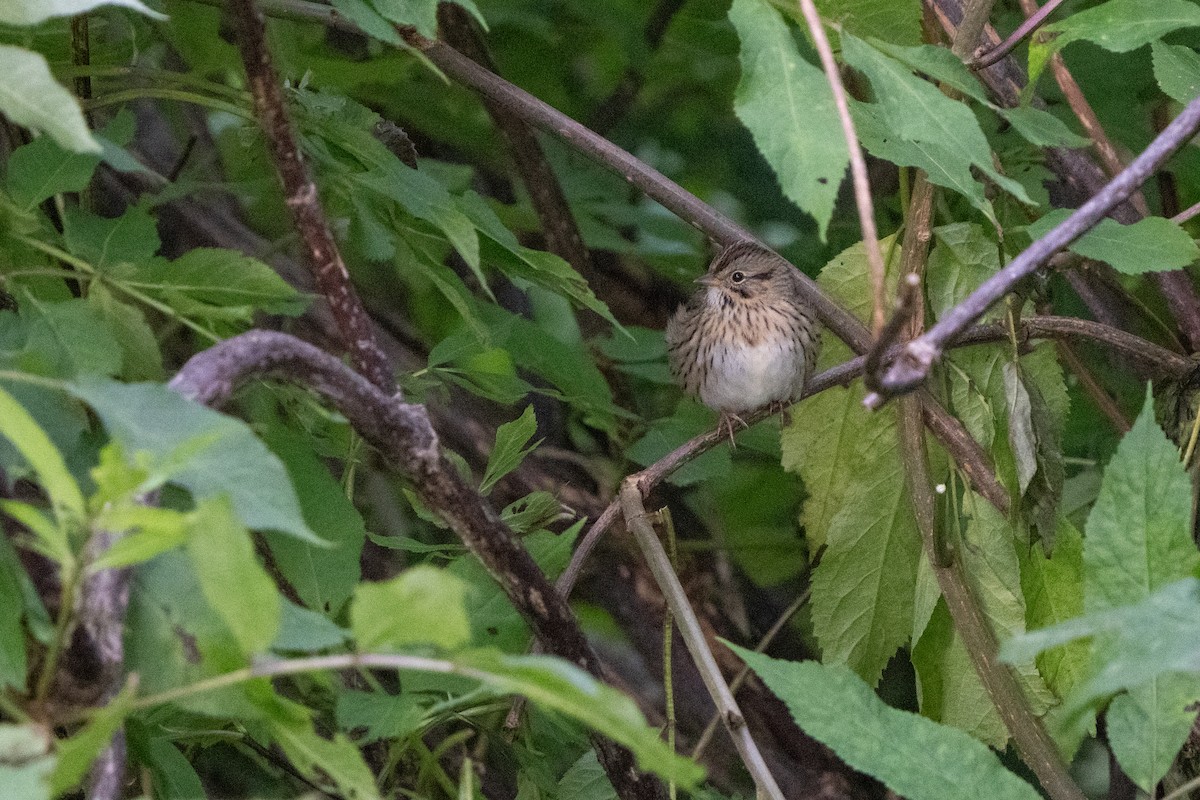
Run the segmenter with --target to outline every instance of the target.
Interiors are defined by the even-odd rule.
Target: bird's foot
[[[719,437],[724,432],[728,434],[731,446],[731,449],[736,449],[736,443],[734,438],[735,426],[739,426],[744,429],[750,426],[736,414],[728,411],[722,411],[718,423],[717,432]]]

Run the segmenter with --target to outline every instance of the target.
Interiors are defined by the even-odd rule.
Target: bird
[[[735,426],[748,427],[739,415],[765,406],[787,418],[787,408],[800,397],[814,370],[821,343],[818,323],[800,296],[799,279],[793,267],[772,251],[748,239],[723,248],[697,282],[701,286],[669,319],[665,333],[670,371],[685,391],[719,413],[718,436],[727,431],[733,447]]]

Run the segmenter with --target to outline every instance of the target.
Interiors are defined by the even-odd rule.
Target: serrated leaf
[[[921,3],[917,0],[817,0],[816,4],[823,19],[833,21],[860,37],[872,36],[900,44],[918,44],[921,39]]]
[[[155,336],[140,309],[118,300],[102,281],[94,281],[89,285],[87,303],[96,312],[113,335],[121,350],[121,366],[120,377],[129,381],[148,381],[161,380],[164,376],[162,354]]]
[[[297,497],[278,458],[272,455],[244,423],[189,401],[164,386],[152,384],[124,384],[91,380],[75,382],[68,387],[72,394],[92,406],[112,438],[120,442],[126,454],[148,451],[153,457],[164,461],[178,456],[181,450],[200,441],[205,446],[198,452],[192,452],[171,481],[188,489],[196,501],[228,492],[240,521],[249,528],[281,531],[321,546],[325,544],[305,524]]]
[[[891,134],[915,145],[930,145],[943,150],[952,157],[946,164],[948,171],[957,173],[956,182],[973,182],[968,170],[963,175],[963,164],[981,170],[999,186],[1025,204],[1033,203],[1021,185],[1001,174],[994,167],[990,148],[975,116],[965,104],[950,99],[932,84],[916,77],[905,66],[859,39],[844,33],[842,37],[843,54],[847,62],[867,75],[871,81],[876,102],[872,105],[880,112]]]
[[[43,136],[14,150],[9,157],[6,186],[15,204],[26,211],[32,209],[40,202],[58,193],[79,191],[88,185],[100,161],[100,157],[89,152],[80,153],[71,151],[48,136]]]
[[[532,405],[528,405],[518,418],[502,425],[497,430],[495,443],[489,458],[480,487],[480,493],[487,494],[497,481],[517,467],[538,444],[525,447],[536,432],[537,422]]]
[[[251,656],[266,652],[278,633],[281,616],[281,598],[272,579],[258,561],[250,534],[236,519],[228,498],[211,498],[200,504],[193,514],[186,549],[204,595],[209,604],[221,617],[246,655]]]
[[[350,613],[351,625],[358,647],[363,651],[400,648],[416,644],[432,644],[445,649],[454,649],[470,639],[470,625],[464,604],[467,585],[450,572],[425,565],[418,565],[407,570],[398,577],[385,582],[360,584],[355,591]]]
[[[104,218],[75,207],[68,207],[63,214],[64,237],[71,252],[87,260],[98,270],[111,269],[115,264],[126,263],[137,264],[151,259],[161,246],[156,221],[145,206],[132,206],[118,217]]]
[[[0,111],[14,123],[45,133],[66,150],[82,153],[100,153],[102,148],[92,135],[78,103],[68,90],[56,82],[44,57],[37,53],[17,47],[0,44],[0,73],[6,77],[0,84]],[[1,22],[9,15],[0,15]]]
[[[1144,407],[1132,429],[1122,438],[1115,455],[1105,470],[1100,493],[1087,522],[1084,554],[1085,606],[1089,612],[1103,611],[1146,600],[1160,587],[1190,575],[1200,562],[1200,557],[1191,538],[1192,486],[1177,450],[1155,423],[1152,396],[1148,390]],[[1134,690],[1118,718],[1121,724],[1109,727],[1108,734],[1119,762],[1126,773],[1147,791],[1161,778],[1190,731],[1195,712],[1183,713],[1179,705],[1200,697],[1200,685],[1164,676],[1155,679],[1154,683]],[[1095,657],[1100,665],[1113,657],[1111,647],[1101,643]]]
[[[1192,239],[1179,225],[1161,217],[1149,217],[1128,225],[1123,225],[1108,217],[1070,245],[1070,250],[1084,257],[1107,262],[1120,272],[1133,275],[1156,271],[1174,270],[1187,266],[1200,258],[1200,250]],[[1038,239],[1073,213],[1067,209],[1060,209],[1047,214],[1029,227],[1030,236]]]
[[[1083,540],[1078,530],[1064,519],[1059,521],[1055,547],[1050,558],[1034,548],[1018,548],[1017,552],[1021,562],[1021,588],[1026,601],[1026,620],[1028,628],[1032,630],[1051,627],[1083,614]],[[1037,654],[1037,665],[1049,688],[1060,698],[1068,696],[1087,675],[1091,651],[1085,642],[1075,641]]]
[[[1200,54],[1190,47],[1179,45],[1171,45],[1155,40],[1152,44],[1153,67],[1156,80],[1164,93],[1181,103],[1187,104],[1200,95]]]
[[[1000,270],[999,250],[996,242],[991,239],[980,225],[973,223],[953,223],[933,228],[934,243],[929,255],[926,270],[926,293],[931,309],[938,319],[963,300],[981,284]],[[1002,309],[992,309],[985,315],[985,319],[991,319],[1004,313]]]
[[[765,0],[735,0],[728,14],[740,38],[741,79],[735,96],[734,109],[739,119],[750,131],[757,146],[777,176],[784,195],[815,219],[823,241],[850,158],[825,74],[802,57],[783,17]]]
[[[42,302],[27,294],[24,299],[23,315],[28,322],[25,353],[29,361],[24,365],[28,371],[64,378],[72,378],[84,375],[112,376],[120,372],[122,365],[122,351],[112,332],[101,315],[82,298],[54,303]]]
[[[233,309],[236,317],[249,319],[253,310],[293,316],[302,312],[309,302],[286,282],[270,267],[257,259],[229,250],[217,248],[194,248],[170,263],[157,258],[143,261],[129,271],[120,271],[112,276],[113,281],[146,291],[165,300],[172,305],[197,314],[211,313],[219,314],[221,309]]]
[[[899,795],[914,800],[960,800],[964,797],[987,797],[993,800],[1034,800],[1040,796],[1032,787],[1004,768],[995,754],[985,745],[966,734],[911,713],[888,707],[854,673],[843,667],[822,665],[815,662],[784,662],[735,646],[729,645],[786,705],[799,726],[807,733],[828,746],[851,767],[875,777]]]
[[[1072,42],[1084,40],[1089,41],[1111,52],[1124,53],[1154,41],[1179,28],[1200,26],[1200,8],[1187,0],[1110,0],[1100,5],[1074,13],[1062,20],[1045,26],[1032,40],[1029,49],[1029,65],[1030,85],[1034,84],[1051,56]]]

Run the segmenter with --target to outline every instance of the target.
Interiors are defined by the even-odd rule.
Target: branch
[[[625,479],[620,492],[620,501],[627,528],[633,533],[695,664],[747,770],[755,782],[759,797],[783,800],[783,796],[749,731],[744,718],[731,691],[725,681],[685,592],[674,571],[671,562],[646,514],[636,476]]]
[[[224,405],[238,386],[253,379],[280,377],[315,391],[345,416],[352,426],[409,480],[423,503],[443,518],[487,569],[531,627],[546,651],[571,661],[602,680],[603,666],[581,631],[572,612],[513,533],[443,455],[424,406],[408,404],[386,393],[331,355],[287,334],[254,330],[222,342],[192,357],[170,383],[171,388],[192,400],[214,407]],[[628,800],[666,797],[661,784],[654,776],[636,773],[630,751],[596,735],[592,736],[600,761],[621,798]]]
[[[813,0],[799,0],[800,7],[812,37],[832,92],[848,151],[857,211],[869,266],[873,295],[872,327],[878,336],[884,325],[885,285],[885,266],[878,238],[866,165],[849,109],[847,97],[831,47]]]
[[[981,681],[1024,760],[1053,800],[1084,800],[1084,796],[1071,779],[1065,764],[1041,721],[1033,712],[1011,669],[998,661],[995,636],[972,590],[959,558],[953,557],[943,566],[937,541],[935,502],[925,448],[919,405],[914,397],[901,398],[898,410],[900,443],[914,509],[926,556],[931,564],[954,625]]]
[[[1065,0],[1051,0],[1030,16],[1006,39],[999,45],[982,51],[979,55],[967,62],[967,66],[972,70],[976,70],[991,66],[1007,55],[1024,39],[1038,29],[1053,12]]]
[[[285,102],[266,42],[265,19],[252,0],[229,0],[229,8],[237,24],[239,49],[250,85],[255,111],[265,135],[267,146],[283,188],[284,198],[306,250],[319,292],[329,304],[337,322],[342,341],[356,369],[378,387],[390,393],[397,390],[391,365],[375,338],[369,321],[330,230],[320,202],[316,186],[307,175],[300,149],[292,129]]]
[[[1080,237],[1129,196],[1163,163],[1200,129],[1200,99],[1192,101],[1134,161],[1099,193],[985,282],[961,303],[953,308],[926,333],[906,345],[897,359],[879,379],[879,384],[886,394],[893,395],[912,390],[926,378],[933,363],[951,341],[1021,280],[1029,275],[1058,251]]]

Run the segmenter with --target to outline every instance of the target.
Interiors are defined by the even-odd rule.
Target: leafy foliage
[[[867,411],[863,380],[843,381],[714,447],[694,448],[716,414],[678,391],[667,370],[663,324],[702,268],[712,221],[677,218],[622,179],[649,174],[558,118],[534,138],[506,126],[531,115],[502,84],[480,101],[422,37],[485,43],[496,73],[603,135],[801,265],[828,297],[865,325],[873,310],[867,259],[845,179],[849,151],[811,38],[794,2],[589,3],[334,1],[327,5],[259,3],[271,16],[268,41],[295,134],[341,254],[409,403],[432,414],[439,449],[471,494],[550,580],[557,579],[624,477],[638,470],[675,514],[678,571],[708,631],[749,645],[777,622],[787,662],[731,644],[802,729],[766,731],[746,701],[744,727],[785,767],[808,735],[842,760],[789,765],[854,797],[1034,797],[1009,743],[1057,800],[1045,763],[1103,746],[1144,793],[1164,792],[1195,776],[1200,551],[1195,544],[1195,382],[1171,351],[1196,351],[1195,229],[1177,211],[1200,197],[1200,160],[1190,144],[1142,191],[1151,215],[1126,225],[1106,218],[1070,246],[1073,252],[984,312],[973,344],[942,353],[923,396],[947,411],[922,443],[932,487],[917,486],[894,404]],[[0,686],[0,796],[52,799],[78,792],[118,731],[140,790],[157,798],[240,796],[617,798],[597,736],[628,747],[639,767],[704,800],[754,793],[719,735],[700,760],[677,755],[661,736],[662,605],[642,564],[611,531],[574,590],[574,614],[623,687],[621,692],[564,660],[530,653],[533,627],[496,580],[516,581],[454,535],[475,517],[425,502],[428,474],[384,459],[314,393],[251,376],[219,411],[196,404],[166,383],[199,351],[253,328],[285,329],[335,352],[344,342],[281,189],[231,28],[217,5],[176,0],[11,0],[0,10],[0,514]],[[1074,171],[1103,133],[1132,154],[1200,91],[1199,8],[1192,0],[1085,0],[1062,11],[1028,43],[1029,84],[997,90],[989,72],[969,69],[921,19],[933,4],[946,19],[951,0],[819,0],[869,169],[891,304],[904,266],[921,274],[914,324],[934,325],[1083,201],[1097,173]],[[1100,347],[1074,334],[1056,343],[1030,340],[1022,320],[1044,315],[1094,317],[1109,326]],[[1103,129],[1079,122],[1041,72],[1061,52]],[[711,707],[675,674],[677,751],[699,739]],[[1021,696],[1005,698],[979,669],[998,641]],[[826,330],[820,368],[842,366],[857,354]],[[1030,754],[1020,721],[1047,729],[1058,750]],[[104,584],[128,582],[128,605],[108,621],[96,604],[124,594]],[[936,187],[928,221],[910,201],[925,180]],[[970,614],[944,589],[949,568],[963,579]],[[997,4],[991,21],[1004,32],[1018,25],[1013,4]],[[916,498],[933,489],[935,519],[918,521]],[[119,664],[102,663],[104,635],[125,648]],[[688,457],[662,475],[661,458],[688,444]],[[360,32],[315,23],[330,8]],[[525,607],[544,612],[548,596],[528,591]],[[599,152],[614,175],[580,157]]]

